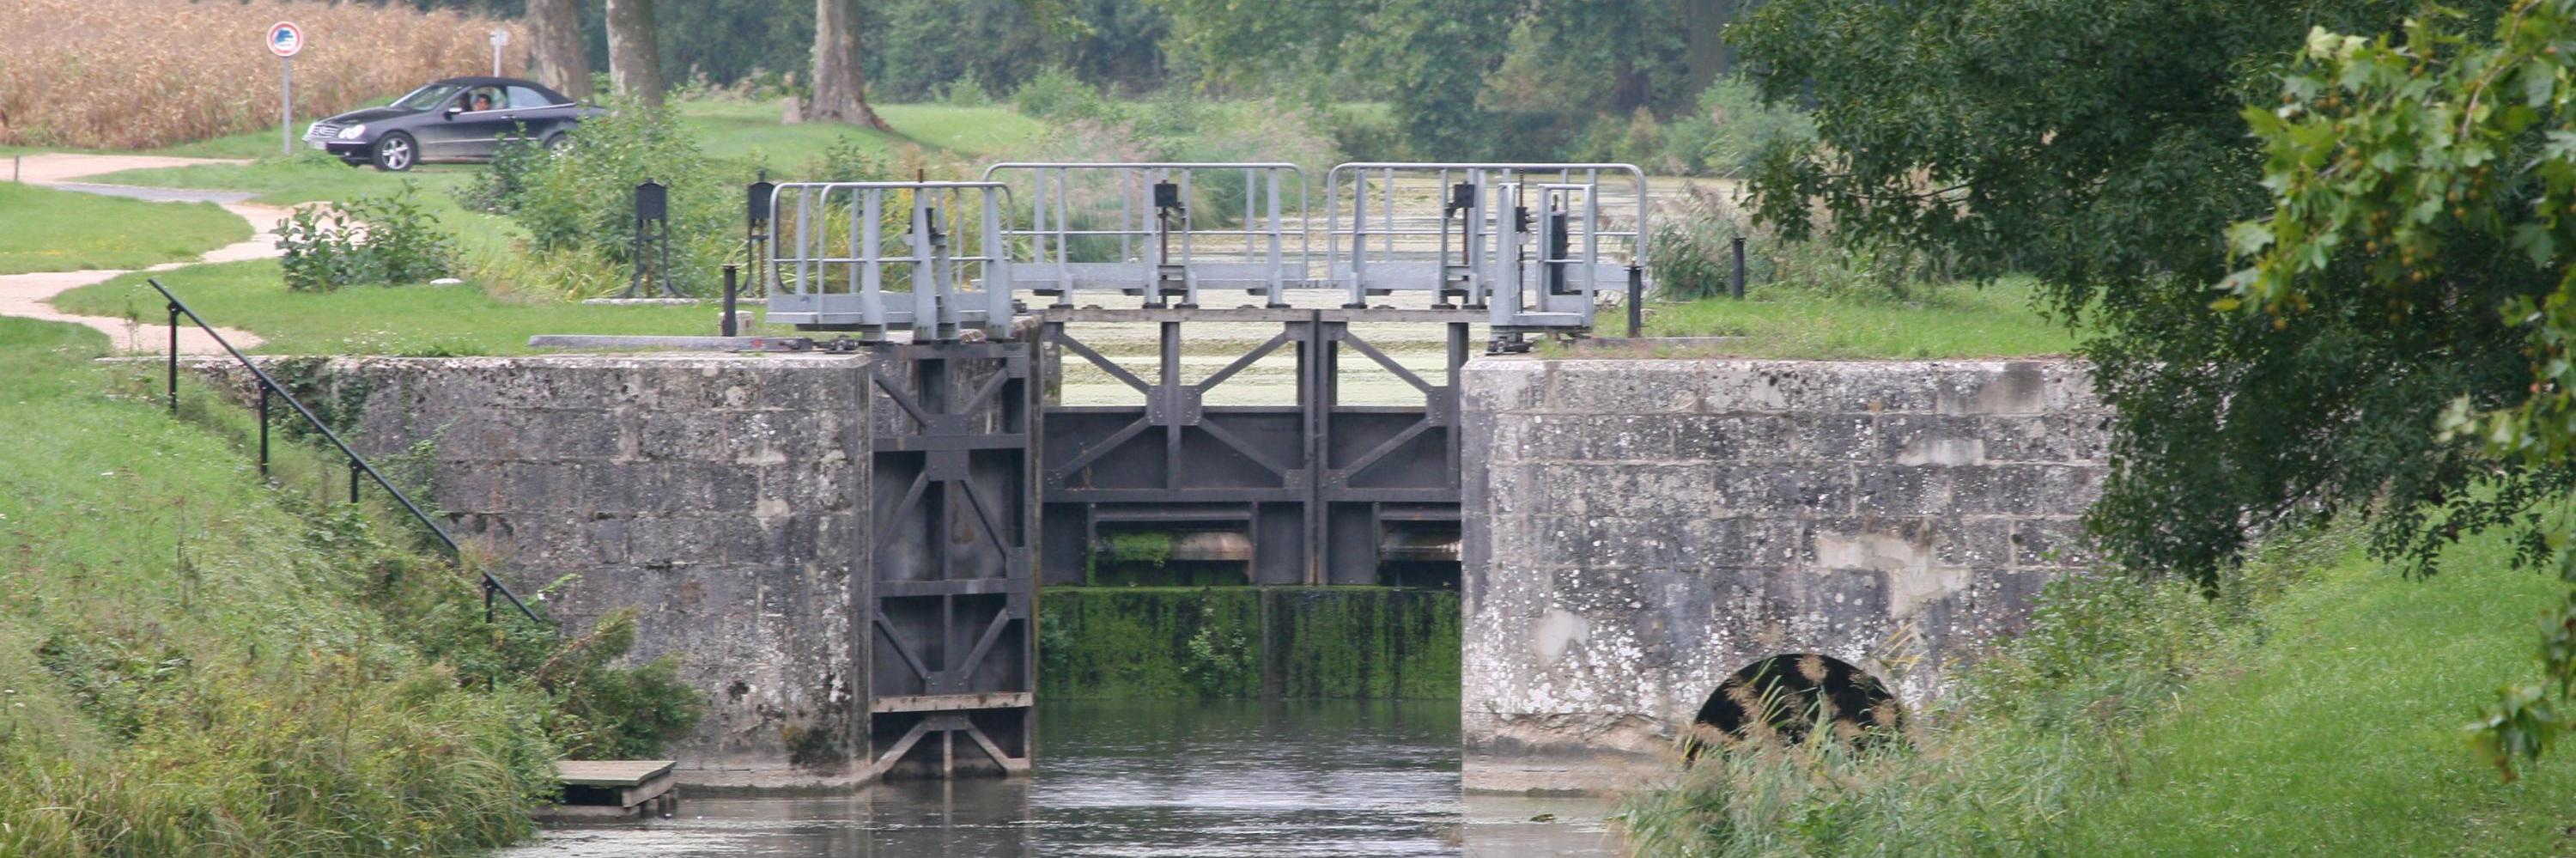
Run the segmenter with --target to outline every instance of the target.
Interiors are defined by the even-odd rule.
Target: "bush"
[[[1063,68],[1048,68],[1034,75],[1013,91],[1011,101],[1013,108],[1024,115],[1057,123],[1082,120],[1111,123],[1123,122],[1127,119],[1125,107],[1108,99],[1098,90]]]
[[[634,262],[635,188],[648,179],[667,184],[671,282],[685,294],[703,294],[714,288],[720,266],[741,251],[741,230],[738,220],[740,187],[698,149],[669,108],[612,100],[610,113],[584,121],[571,135],[572,146],[558,155],[523,146],[486,168],[483,176],[459,193],[459,202],[488,211],[504,212],[528,232],[533,255],[552,260],[547,267],[580,268],[583,259],[602,272],[630,268]],[[600,276],[546,284],[569,297],[592,297],[611,284],[624,285],[630,278]]]
[[[1684,166],[1693,175],[1733,175],[1748,169],[1766,148],[1779,141],[1813,140],[1816,133],[1812,118],[1802,111],[1761,102],[1756,85],[1736,76],[1721,77],[1700,95],[1695,112],[1672,121],[1663,132],[1662,159]]]
[[[1615,820],[1637,855],[2050,855],[2086,777],[2102,768],[2123,767],[2104,737],[2145,722],[2193,676],[2227,667],[2236,643],[2264,639],[2260,612],[2306,573],[2348,552],[2353,544],[2347,532],[2285,533],[2225,580],[2216,599],[2188,580],[2076,575],[2049,583],[2035,602],[2028,631],[1998,646],[1959,674],[1943,707],[1908,720],[1907,741],[1848,746],[1821,728],[1796,747],[1707,736],[1708,750],[1672,786],[1639,792],[1625,801]]]
[[[285,285],[292,290],[326,292],[355,285],[422,282],[450,275],[455,266],[454,237],[439,229],[436,220],[416,199],[417,185],[407,180],[401,190],[389,196],[361,196],[346,204],[332,203],[298,208],[278,232]]]
[[[1668,300],[1685,301],[1730,294],[1734,238],[1746,240],[1746,283],[1749,296],[1758,285],[1767,291],[1792,290],[1828,297],[1912,301],[1954,281],[1947,258],[1885,244],[1857,242],[1823,229],[1809,240],[1791,242],[1780,238],[1776,231],[1755,225],[1724,186],[1691,185],[1680,200],[1656,204],[1650,262],[1659,295]]]

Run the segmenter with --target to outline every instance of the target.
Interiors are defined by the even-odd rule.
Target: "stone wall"
[[[1465,458],[1463,705],[1466,787],[1482,791],[1603,791],[1670,771],[1675,743],[1712,692],[1733,673],[1771,655],[1815,653],[1835,657],[1877,677],[1911,708],[1937,697],[1947,667],[2021,621],[2039,586],[2084,564],[2077,518],[2097,494],[2105,470],[2106,416],[2081,365],[2067,362],[1830,362],[1485,359],[1468,364],[1462,381]]]
[[[678,655],[681,675],[706,695],[706,716],[694,734],[670,749],[685,783],[799,787],[847,782],[857,774],[843,750],[853,734],[850,570],[864,563],[870,521],[854,512],[868,482],[868,362],[864,357],[774,356],[553,356],[521,358],[267,360],[271,373],[343,428],[362,454],[378,462],[427,456],[431,498],[453,537],[494,562],[504,580],[528,598],[558,579],[574,575],[544,605],[572,634],[584,631],[611,609],[634,608],[639,628],[632,660]],[[231,370],[231,382],[252,391],[245,375]]]

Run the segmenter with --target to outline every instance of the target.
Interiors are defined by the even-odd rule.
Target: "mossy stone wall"
[[[1375,587],[1227,587],[1048,587],[1043,593],[1040,620],[1040,699],[1136,699],[1221,698],[1450,700],[1458,698],[1461,604],[1455,591]]]

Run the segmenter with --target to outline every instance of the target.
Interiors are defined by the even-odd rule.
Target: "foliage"
[[[0,145],[147,148],[267,127],[270,153],[277,151],[279,61],[262,50],[210,50],[207,39],[222,33],[247,42],[277,20],[295,19],[310,39],[296,59],[295,117],[318,118],[400,94],[440,76],[489,73],[486,32],[518,29],[513,23],[446,12],[425,13],[373,4],[291,4],[280,1],[175,4],[150,0],[18,0],[0,8]]]
[[[0,275],[41,271],[136,269],[166,262],[191,259],[207,251],[251,237],[251,231],[243,220],[210,203],[149,202],[14,183],[0,184]]]
[[[635,188],[649,179],[666,185],[671,281],[683,294],[706,294],[717,286],[719,266],[742,251],[737,214],[737,179],[707,158],[670,108],[633,103],[613,103],[609,114],[584,121],[572,134],[571,146],[560,154],[491,165],[487,173],[511,168],[521,176],[487,179],[479,186],[492,192],[469,192],[468,198],[506,212],[527,233],[531,249],[540,254],[568,254],[595,262],[603,270],[624,270],[635,264]]]
[[[1044,69],[1030,77],[1013,90],[1010,99],[1011,105],[1022,114],[1060,125],[1077,120],[1113,122],[1126,120],[1123,105],[1109,100],[1096,88],[1068,72],[1058,69]]]
[[[1183,676],[1196,687],[1202,696],[1214,697],[1244,685],[1257,665],[1256,656],[1246,635],[1240,630],[1222,630],[1214,626],[1202,626],[1189,637],[1182,663]]]
[[[359,196],[346,203],[328,203],[298,208],[277,232],[284,283],[293,291],[328,292],[355,285],[417,283],[447,276],[456,265],[455,241],[417,199],[417,185],[406,181],[399,192],[382,196]]]
[[[2115,409],[2114,471],[2088,521],[2111,556],[2138,569],[2211,580],[2256,534],[2343,512],[2376,520],[2373,550],[2427,571],[2440,547],[2481,526],[2517,519],[2516,505],[2474,501],[2473,481],[2503,478],[2505,500],[2543,496],[2554,477],[2507,469],[2427,431],[2455,395],[2489,406],[2517,397],[2530,381],[2516,338],[2492,312],[2521,262],[2496,241],[2460,245],[2456,300],[2420,304],[2393,317],[2379,300],[2314,296],[2301,325],[2277,327],[2261,317],[2212,311],[2210,289],[2230,271],[2220,236],[2233,219],[2266,206],[2259,145],[2247,137],[2239,106],[2275,88],[2274,70],[2297,49],[2306,26],[2378,28],[2414,5],[2393,0],[2310,0],[2289,4],[1952,0],[1911,9],[1829,0],[1775,0],[1734,33],[1770,100],[1812,103],[1818,138],[1771,145],[1752,179],[1760,217],[1793,240],[1827,223],[1840,235],[1947,255],[1962,276],[2032,273],[2058,316],[2088,315],[2097,333],[2082,350],[2096,367],[2095,386]],[[2360,247],[2332,256],[2362,275]]]
[[[366,593],[386,575],[436,582],[433,565],[343,539],[370,510],[307,517],[286,507],[315,479],[339,472],[340,464],[287,444],[276,461],[274,485],[248,478],[241,451],[254,428],[245,410],[191,384],[176,420],[157,403],[157,375],[93,364],[106,339],[76,326],[0,318],[0,391],[23,422],[0,462],[0,601],[0,855],[250,855],[446,853],[503,845],[528,833],[527,808],[552,790],[553,746],[535,726],[543,700],[511,687],[463,687],[454,671],[399,643],[403,614],[384,611]]]
[[[2519,389],[2465,387],[2451,397],[2439,420],[2446,447],[2478,447],[2489,459],[2468,467],[2508,473],[2496,493],[2454,503],[2439,526],[2510,521],[2523,533],[2525,556],[2552,555],[2551,565],[2569,588],[2545,618],[2538,652],[2543,682],[2504,688],[2474,731],[2478,747],[2510,780],[2516,760],[2537,758],[2576,723],[2576,569],[2576,544],[2552,506],[2564,495],[2576,467],[2576,366],[2568,351],[2576,336],[2576,217],[2576,133],[2569,130],[2576,63],[2560,46],[2576,35],[2576,2],[2519,0],[2493,26],[2491,38],[2469,36],[2483,22],[2437,13],[2408,20],[2402,33],[2369,37],[2312,29],[2299,63],[2283,78],[2278,107],[2250,106],[2242,114],[2265,144],[2264,181],[2272,192],[2270,216],[2238,223],[2228,233],[2230,246],[2249,266],[2231,277],[2216,309],[2278,328],[2305,328],[2356,305],[2397,325],[2452,313],[2493,315],[2476,328],[2500,353],[2521,346],[2494,363],[2520,365]]]
[[[2562,845],[2565,765],[2535,774],[2527,785],[2497,784],[2445,734],[2458,692],[2516,670],[2513,644],[2493,632],[2484,606],[2545,590],[2547,583],[2486,564],[2510,552],[2501,539],[2481,538],[2461,547],[2461,577],[2429,587],[2357,556],[2358,531],[2281,533],[2221,578],[2221,599],[2207,600],[2189,581],[2091,577],[2053,582],[2038,599],[2029,630],[1954,677],[1951,692],[1935,710],[1909,714],[1907,741],[1853,749],[1830,741],[1799,747],[1741,744],[1704,757],[1669,787],[1634,794],[1617,821],[1637,855],[2048,855],[2541,853]]]

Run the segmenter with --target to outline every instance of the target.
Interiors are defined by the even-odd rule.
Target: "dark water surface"
[[[1607,808],[1591,801],[1460,797],[1458,710],[1455,703],[1280,702],[1051,702],[1041,706],[1037,772],[1022,778],[880,783],[850,795],[764,798],[683,798],[677,818],[633,825],[550,830],[541,842],[504,853],[513,856],[1016,856],[1021,855],[1206,856],[1612,855],[1600,820]]]

